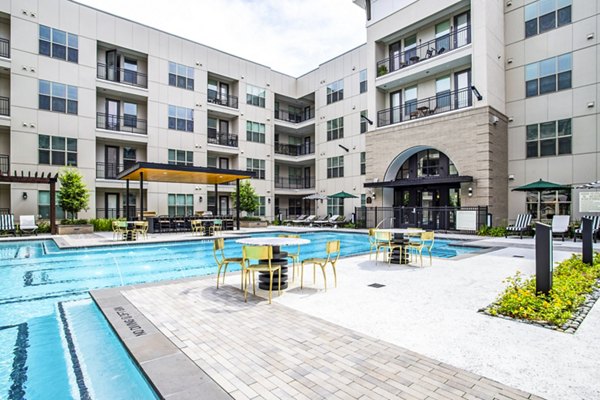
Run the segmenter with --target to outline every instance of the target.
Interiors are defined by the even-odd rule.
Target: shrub
[[[478,231],[477,234],[481,236],[503,237],[504,237],[506,233],[506,227],[501,226],[495,227],[485,226],[481,226]]]
[[[60,222],[61,225],[80,225],[87,224],[88,222],[88,220],[84,219],[62,219]]]
[[[347,223],[343,225],[342,224],[342,228],[353,229],[357,228],[355,224],[350,222],[351,223]]]
[[[40,233],[50,233],[51,229],[50,222],[46,221],[39,221],[37,222],[38,228],[37,232]]]
[[[281,225],[281,221],[277,219],[274,220],[270,223],[274,226],[278,226]]]
[[[250,216],[240,217],[240,221],[261,221],[261,218],[259,217]]]
[[[94,231],[112,231],[112,224],[114,220],[115,219],[109,219],[100,218],[96,219],[92,219],[89,221],[94,227]]]
[[[594,257],[594,261],[592,266],[583,263],[580,256],[576,255],[562,262],[554,269],[553,278],[553,287],[547,295],[535,292],[535,276],[525,279],[518,271],[514,277],[507,278],[508,287],[487,310],[492,315],[500,314],[519,319],[524,319],[545,322],[560,326],[572,318],[573,314],[585,300],[587,294],[593,291],[595,287],[600,287],[600,254],[596,253]]]

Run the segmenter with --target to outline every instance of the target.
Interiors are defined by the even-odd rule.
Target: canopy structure
[[[336,198],[340,199],[353,198],[358,198],[357,196],[350,194],[344,191],[331,195],[327,196],[329,198]]]
[[[553,190],[567,190],[572,188],[568,185],[563,185],[545,181],[539,178],[539,181],[534,182],[521,186],[512,189],[512,191],[523,191],[525,192],[530,191],[539,192]]]
[[[412,187],[426,185],[437,185],[467,182],[472,182],[473,180],[472,176],[465,176],[455,175],[457,176],[439,177],[416,178],[410,179],[400,179],[392,181],[374,182],[365,183],[363,187],[385,187],[389,188],[398,187]]]
[[[140,193],[143,193],[143,184],[144,180],[154,182],[186,183],[193,184],[215,184],[215,198],[218,199],[218,185],[235,181],[237,185],[236,195],[237,193],[236,205],[240,205],[239,192],[239,179],[249,179],[254,177],[254,172],[247,171],[178,165],[146,162],[137,162],[127,169],[117,175],[117,179],[124,180],[127,182],[126,189],[126,198],[129,199],[129,180],[139,180],[140,184]],[[143,219],[143,196],[140,195],[140,211],[139,220]],[[236,206],[237,224],[237,228],[239,231],[239,208]],[[126,206],[127,220],[129,220],[129,207]],[[219,207],[219,202],[217,201],[215,206]],[[218,215],[220,210],[216,210]]]

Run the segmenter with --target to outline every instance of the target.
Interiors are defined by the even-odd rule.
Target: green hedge
[[[554,269],[553,278],[553,287],[548,295],[535,292],[535,276],[525,279],[518,271],[514,277],[507,278],[508,287],[487,310],[492,315],[506,315],[514,318],[545,322],[560,326],[572,318],[573,314],[585,300],[587,294],[592,292],[596,287],[600,287],[600,254],[596,253],[594,257],[594,261],[592,266],[583,263],[580,256],[576,255],[562,262]]]
[[[501,226],[495,227],[483,226],[478,230],[477,234],[481,236],[483,236],[504,237],[506,233],[506,227]]]
[[[95,232],[104,231],[112,231],[112,224],[115,219],[108,219],[100,218],[98,219],[91,219],[90,218],[89,223],[93,225],[94,229]]]

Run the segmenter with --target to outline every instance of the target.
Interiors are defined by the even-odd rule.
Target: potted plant
[[[246,180],[239,183],[239,200],[240,198],[239,211],[247,213],[254,213],[260,206],[258,198],[254,189],[249,181]],[[268,226],[267,221],[262,221],[260,217],[250,216],[247,215],[240,218],[240,227],[264,227]],[[237,207],[236,201],[237,197],[237,192],[234,192],[233,199],[234,207]]]
[[[388,73],[388,69],[386,65],[379,65],[377,69],[377,76],[379,77],[384,75]]]
[[[90,194],[88,189],[83,181],[83,177],[77,169],[71,168],[67,168],[62,170],[59,177],[60,187],[58,193],[59,205],[66,213],[68,218],[61,221],[61,223],[58,227],[58,234],[93,233],[93,225],[87,223],[87,220],[83,220],[77,219],[77,215],[80,211],[88,209]]]

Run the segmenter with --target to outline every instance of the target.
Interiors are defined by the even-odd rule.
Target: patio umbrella
[[[332,195],[326,196],[329,198],[336,198],[340,199],[353,198],[359,198],[356,196],[343,191],[340,192]]]
[[[512,191],[521,191],[525,192],[529,191],[538,192],[553,190],[559,190],[568,189],[572,188],[568,185],[563,185],[545,181],[541,180],[534,182],[521,186],[512,189]]]

